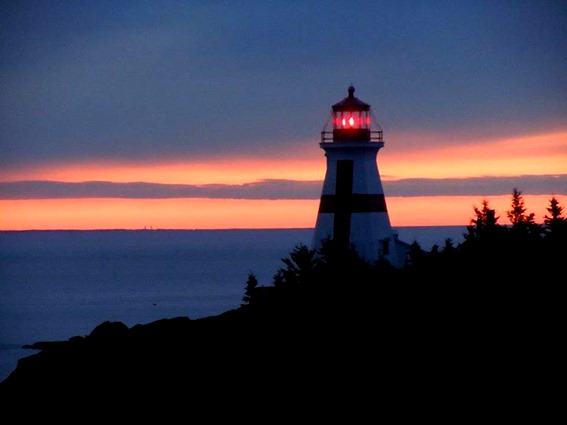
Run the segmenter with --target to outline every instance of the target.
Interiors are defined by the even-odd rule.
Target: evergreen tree
[[[513,189],[511,210],[507,211],[507,215],[513,227],[516,227],[530,225],[535,223],[534,213],[527,214],[526,211],[527,211],[524,205],[524,199],[521,192],[516,188]]]
[[[292,251],[289,257],[283,258],[282,261],[286,267],[278,270],[274,278],[274,284],[276,287],[295,286],[302,284],[307,284],[311,281],[317,262],[315,257],[316,251],[309,249],[305,244],[298,244]]]
[[[550,205],[546,209],[550,215],[545,215],[544,220],[544,224],[548,225],[552,222],[558,220],[566,220],[562,216],[563,207],[559,205],[559,202],[554,195],[550,200]]]
[[[442,251],[444,253],[454,253],[456,249],[454,245],[453,240],[450,238],[446,238],[444,241],[444,245]]]
[[[545,233],[544,242],[545,253],[550,269],[555,269],[562,265],[567,257],[567,219],[562,216],[563,208],[555,197],[552,197],[549,202],[549,207],[546,208],[549,214],[544,216]]]
[[[255,297],[254,296],[258,286],[258,281],[255,275],[251,273],[248,275],[248,279],[246,284],[245,291],[243,298],[243,304],[241,305],[247,305],[251,304]]]
[[[507,215],[512,225],[512,231],[515,237],[529,237],[538,238],[541,234],[541,227],[535,221],[535,213],[527,213],[527,210],[524,204],[524,199],[521,192],[517,188],[513,188],[512,201],[511,209],[507,211]]]
[[[544,223],[546,227],[546,233],[549,235],[565,235],[565,229],[567,225],[567,218],[562,216],[563,207],[559,203],[559,202],[554,195],[549,202],[549,207],[546,208],[549,214],[544,216]]]
[[[444,245],[441,252],[441,257],[443,262],[442,265],[448,272],[450,272],[458,269],[459,267],[458,255],[459,253],[458,249],[454,245],[452,238],[445,238]]]
[[[482,199],[482,210],[477,207],[473,207],[476,216],[470,220],[470,223],[467,227],[467,232],[464,236],[466,241],[471,241],[477,239],[484,239],[495,235],[502,227],[497,223],[499,218],[496,214],[494,209],[489,208],[489,203],[487,199]]]
[[[504,226],[498,224],[499,216],[496,215],[496,211],[490,207],[487,199],[482,199],[482,208],[473,207],[475,215],[471,220],[464,235],[464,241],[459,245],[460,259],[459,264],[470,279],[482,278],[486,271],[497,267],[502,260],[502,253],[507,251],[508,229]]]
[[[408,253],[409,259],[408,266],[411,268],[420,267],[425,260],[426,254],[419,243],[415,239],[410,246],[409,255]]]

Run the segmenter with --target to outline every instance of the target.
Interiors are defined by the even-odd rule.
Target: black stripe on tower
[[[339,249],[348,249],[350,245],[351,215],[352,192],[353,186],[353,160],[337,160],[336,185],[336,201],[333,227],[333,238]]]
[[[384,195],[372,194],[359,194],[353,193],[351,196],[351,207],[350,209],[351,213],[382,212],[387,212],[386,204]],[[336,211],[337,199],[336,195],[323,195],[322,194],[318,212],[321,213],[333,213]]]

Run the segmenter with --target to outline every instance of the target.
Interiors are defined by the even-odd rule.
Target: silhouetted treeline
[[[474,216],[467,227],[463,242],[455,246],[449,238],[443,247],[435,246],[428,252],[423,252],[419,246],[414,246],[411,258],[413,264],[409,268],[413,273],[435,277],[436,272],[440,280],[449,281],[453,279],[477,279],[477,284],[509,285],[542,283],[546,279],[558,280],[562,274],[560,265],[567,259],[567,221],[562,215],[562,208],[555,197],[551,197],[542,225],[535,222],[533,213],[528,213],[521,192],[514,188],[511,207],[506,213],[509,223],[499,224],[501,217],[495,210],[490,208],[488,200],[484,199],[481,208],[474,207]]]
[[[332,240],[324,243],[321,250],[315,251],[304,245],[297,245],[287,258],[283,258],[284,267],[278,270],[270,286],[260,286],[254,275],[250,274],[242,306],[259,308],[290,303],[296,306],[324,306],[325,301],[341,308],[353,307],[356,312],[364,305],[370,309],[384,299],[402,302],[416,302],[426,299],[430,302],[457,302],[452,296],[469,303],[487,297],[517,296],[519,291],[529,288],[533,290],[562,283],[565,279],[564,264],[567,259],[567,220],[562,214],[563,208],[554,196],[549,200],[548,213],[541,224],[535,223],[534,214],[527,211],[521,191],[513,189],[511,208],[505,213],[510,223],[500,224],[501,218],[485,198],[480,208],[474,207],[474,214],[467,227],[463,242],[456,244],[448,237],[443,246],[435,245],[427,252],[415,240],[411,245],[406,265],[401,268],[394,268],[385,260],[370,262],[361,258],[353,247],[347,251],[336,249]]]

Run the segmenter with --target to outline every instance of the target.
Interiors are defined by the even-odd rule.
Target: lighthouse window
[[[356,122],[354,117],[352,116],[350,116],[350,117],[342,119],[342,126],[345,127],[354,127]]]
[[[355,111],[350,111],[346,112],[337,112],[335,116],[334,121],[335,128],[339,129],[358,128],[366,128],[369,121],[367,116],[365,112]]]

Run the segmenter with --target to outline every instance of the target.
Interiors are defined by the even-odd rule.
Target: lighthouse
[[[381,259],[389,261],[394,267],[400,267],[404,265],[409,245],[399,240],[391,225],[377,163],[377,153],[384,145],[383,132],[375,118],[370,105],[354,96],[355,88],[351,85],[348,89],[348,96],[332,106],[331,116],[321,133],[320,147],[324,150],[326,159],[326,172],[315,227],[312,248],[319,249],[326,240],[332,240],[339,249],[354,248],[360,256],[371,262]]]

